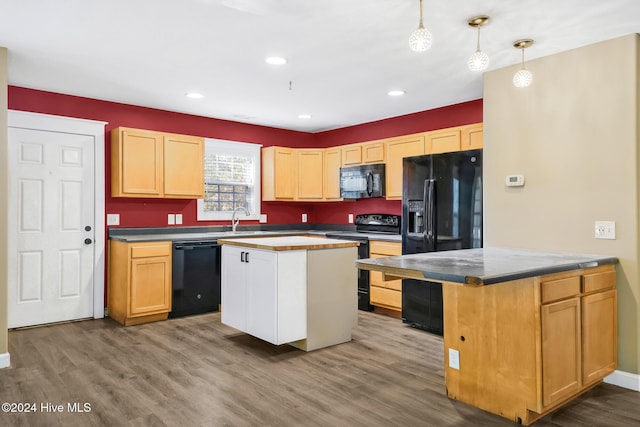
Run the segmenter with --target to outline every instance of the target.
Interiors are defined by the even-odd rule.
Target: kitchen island
[[[598,384],[617,368],[617,314],[615,257],[596,255],[541,252],[495,248],[486,248],[357,260],[357,268],[381,272],[389,280],[401,277],[443,283],[445,382],[448,396],[512,420],[517,423],[528,425]]]
[[[351,332],[357,323],[357,270],[353,267],[357,257],[357,242],[316,237],[296,236],[220,239],[218,243],[222,245],[221,318],[223,323],[276,345],[287,343],[305,351],[310,351],[351,340]]]

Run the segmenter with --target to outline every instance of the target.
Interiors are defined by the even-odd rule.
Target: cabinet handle
[[[246,252],[245,255],[245,262],[248,263],[249,263],[249,252]]]
[[[245,253],[243,250],[241,253],[241,262],[245,262]]]

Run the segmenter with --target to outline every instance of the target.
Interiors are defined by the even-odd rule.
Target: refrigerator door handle
[[[424,232],[424,242],[426,251],[436,251],[437,233],[437,218],[436,195],[436,179],[427,179],[424,183],[424,192],[423,196],[424,204],[424,219],[425,223]]]

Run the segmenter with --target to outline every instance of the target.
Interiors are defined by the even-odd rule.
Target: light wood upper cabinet
[[[172,134],[164,135],[164,196],[174,198],[204,198],[204,139],[199,137]]]
[[[120,127],[112,130],[112,155],[111,173],[113,197],[170,198],[185,198],[192,199],[204,197],[204,138]]]
[[[461,142],[461,132],[460,128],[451,128],[426,133],[425,146],[425,152],[428,154],[435,154],[440,153],[460,151],[461,147],[460,140]]]
[[[362,145],[362,163],[383,163],[385,159],[384,152],[384,142],[381,140],[364,143]]]
[[[297,149],[297,198],[301,200],[322,200],[324,183],[322,178],[324,174],[324,149]]]
[[[108,308],[109,316],[123,325],[132,325],[166,319],[171,308],[172,278],[172,242],[151,242],[129,243],[117,241],[110,241],[109,248],[109,271]]]
[[[483,147],[483,123],[478,123],[471,125],[463,126],[461,129],[461,150],[482,149]]]
[[[143,130],[124,128],[112,129],[111,163],[112,197],[138,197],[163,198],[163,137],[161,133]]]
[[[273,146],[262,149],[262,200],[266,201],[283,200],[294,200],[296,191],[296,153],[294,149],[285,147],[277,147]]]
[[[394,138],[385,141],[386,161],[385,179],[386,181],[386,199],[402,199],[402,176],[403,158],[413,156],[425,154],[425,139],[423,133]]]
[[[340,200],[340,178],[341,156],[342,149],[339,147],[324,149],[324,172],[323,176],[324,186],[324,196],[325,200]]]
[[[362,163],[362,144],[351,144],[349,145],[342,146],[342,165],[344,166],[357,165]]]

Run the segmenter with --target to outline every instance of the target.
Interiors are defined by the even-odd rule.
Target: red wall
[[[293,147],[327,147],[362,141],[371,140],[478,122],[482,122],[482,99],[445,107],[316,134],[292,131],[185,114],[18,87],[9,86],[8,100],[10,109],[96,120],[108,122],[105,135],[106,147],[106,213],[120,213],[120,227],[150,227],[167,226],[167,213],[182,213],[184,226],[221,224],[218,222],[197,222],[196,217],[196,201],[115,198],[110,197],[110,130],[116,127],[121,126],[263,144],[263,146],[282,145]],[[308,213],[308,223],[331,224],[347,224],[348,213],[401,213],[401,202],[371,199],[354,202],[306,203],[276,202],[263,202],[261,206],[262,213],[267,213],[269,224],[284,224],[301,223],[301,213]]]

